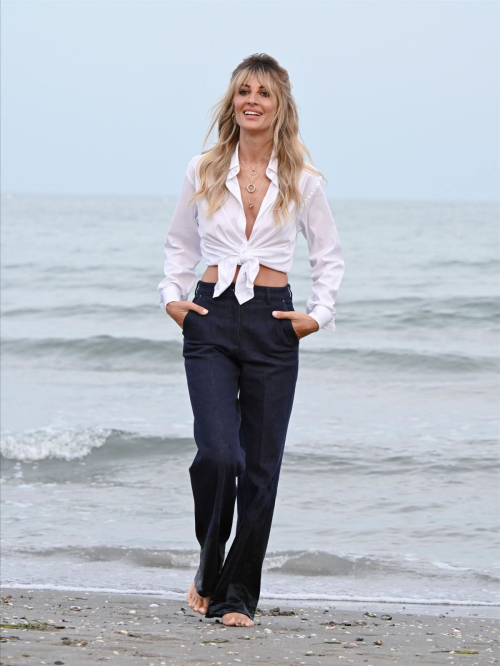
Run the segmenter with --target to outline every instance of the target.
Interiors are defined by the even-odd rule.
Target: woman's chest
[[[245,172],[240,172],[237,176],[237,180],[239,185],[241,200],[245,217],[245,235],[249,241],[261,208],[272,182],[265,174],[261,174],[260,177],[254,178],[247,176]]]
[[[234,179],[233,189],[229,191],[225,201],[210,218],[206,213],[208,206],[205,196],[198,199],[198,228],[200,237],[208,243],[236,245],[247,244],[254,246],[282,245],[293,241],[297,234],[297,217],[295,204],[291,202],[288,207],[290,217],[280,223],[273,214],[278,194],[272,191],[276,187],[269,180],[256,197],[247,197],[245,189]]]

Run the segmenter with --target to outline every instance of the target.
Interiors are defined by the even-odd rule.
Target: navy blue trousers
[[[218,297],[213,298],[215,284],[198,280],[193,302],[208,309],[208,314],[202,315],[192,310],[185,316],[183,324],[183,355],[190,399],[194,417],[194,435],[197,451],[189,470],[194,500],[195,533],[200,546],[200,563],[195,576],[195,588],[202,597],[211,596],[206,617],[220,617],[229,612],[242,612],[253,620],[260,594],[262,567],[269,539],[286,436],[294,398],[299,362],[299,340],[290,320],[272,317],[272,310],[294,310],[290,285],[283,287],[254,286],[254,298],[241,305],[236,301],[234,282]],[[231,534],[235,504],[238,510],[235,536],[226,557],[226,544]]]

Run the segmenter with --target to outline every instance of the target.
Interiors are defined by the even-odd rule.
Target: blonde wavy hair
[[[279,193],[273,211],[275,223],[279,225],[289,217],[288,207],[291,201],[295,201],[297,211],[304,203],[304,198],[298,186],[299,177],[303,169],[323,176],[312,164],[312,158],[307,148],[300,139],[299,124],[297,106],[291,91],[292,86],[287,71],[272,57],[264,53],[257,53],[246,58],[233,70],[227,91],[212,107],[212,119],[203,143],[203,148],[216,124],[218,129],[218,140],[215,146],[207,151],[203,150],[198,165],[199,188],[190,198],[190,204],[205,195],[209,205],[205,213],[211,217],[225,201],[229,193],[225,185],[232,155],[239,140],[240,129],[238,124],[233,122],[232,117],[234,110],[233,99],[247,80],[254,75],[276,101],[275,112],[270,129],[273,137],[273,147],[278,163]],[[305,161],[304,154],[308,157],[310,164]]]

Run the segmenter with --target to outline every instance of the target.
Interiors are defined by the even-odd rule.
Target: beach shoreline
[[[447,606],[370,602],[260,599],[253,627],[226,627],[219,618],[207,618],[191,610],[184,599],[163,595],[138,593],[27,588],[4,585],[0,588],[2,603],[2,665],[63,663],[77,666],[105,661],[114,664],[140,663],[179,666],[186,664],[255,664],[264,661],[279,666],[286,664],[328,664],[340,659],[375,666],[381,664],[452,664],[465,657],[469,665],[498,663],[499,631],[499,606]]]

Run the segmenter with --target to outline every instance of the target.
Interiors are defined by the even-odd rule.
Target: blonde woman
[[[287,72],[272,56],[255,54],[247,58],[233,71],[227,92],[216,105],[205,143],[216,123],[219,137],[215,147],[191,158],[165,244],[165,278],[159,283],[160,305],[182,329],[184,363],[194,419],[194,435],[197,451],[189,470],[194,499],[195,531],[201,549],[199,566],[186,598],[191,608],[207,617],[220,617],[225,625],[252,626],[260,592],[262,567],[269,538],[284,447],[298,373],[300,339],[321,329],[334,332],[335,302],[344,271],[344,261],[338,233],[325,195],[322,174],[303,158],[311,154],[299,139],[298,115]],[[288,278],[299,231],[307,238],[313,285],[303,313],[295,310]],[[226,556],[226,545],[231,533],[235,504],[237,508],[236,534]],[[196,283],[196,268],[203,256],[208,266]],[[197,282],[192,302],[187,297]]]

